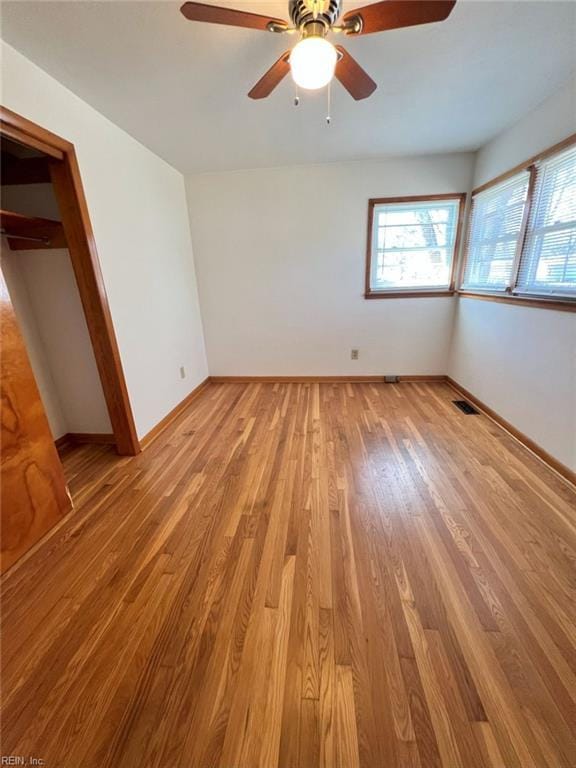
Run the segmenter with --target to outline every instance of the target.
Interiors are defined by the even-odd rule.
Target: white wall
[[[73,142],[76,149],[131,403],[139,437],[148,432],[208,374],[192,253],[183,176],[8,45],[2,43],[2,104]],[[187,377],[180,380],[179,367],[184,365]]]
[[[569,81],[560,89],[517,122],[480,149],[477,155],[474,176],[474,188],[481,185],[564,139],[576,131],[576,77]]]
[[[576,470],[576,317],[574,313],[552,311],[462,298],[456,311],[451,361],[449,373],[452,377],[565,465]]]
[[[50,425],[55,439],[68,432],[110,434],[112,430],[92,347],[68,251],[64,249],[13,251],[5,249],[2,262],[9,291],[44,403]]]
[[[211,375],[304,375],[445,374],[455,300],[449,297],[369,300],[363,299],[368,198],[384,196],[466,192],[471,182],[473,155],[457,154],[244,171],[190,176],[187,180],[188,199]],[[360,349],[359,361],[350,360],[351,347]]]
[[[449,368],[451,376],[565,465],[576,470],[576,314],[470,299],[461,299],[456,310]],[[478,153],[474,186],[478,186],[566,137],[576,131],[576,79],[515,125],[488,144]]]

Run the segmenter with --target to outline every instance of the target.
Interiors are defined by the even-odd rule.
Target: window
[[[440,195],[431,197],[370,200],[369,205],[369,233],[366,284],[366,298],[417,294],[448,293],[453,290],[453,273],[454,255],[459,237],[461,207],[466,195]]]
[[[566,149],[566,141],[527,164],[526,168],[501,182],[492,184],[473,195],[466,248],[466,258],[461,290],[466,292],[508,295],[515,300],[526,301],[555,299],[569,307],[570,301],[576,299],[576,144],[573,138]]]
[[[466,289],[474,289],[496,291],[506,291],[510,285],[522,224],[530,177],[529,171],[524,171],[507,180],[473,196],[467,245],[467,256],[462,287]]]
[[[537,166],[533,198],[516,290],[525,293],[576,296],[576,145],[569,150],[554,156]]]

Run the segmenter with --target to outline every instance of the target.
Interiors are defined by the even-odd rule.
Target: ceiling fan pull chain
[[[331,80],[328,84],[327,89],[327,109],[326,122],[328,126],[331,124]]]
[[[300,100],[298,88],[298,84],[294,83],[294,105],[295,107],[299,106]]]

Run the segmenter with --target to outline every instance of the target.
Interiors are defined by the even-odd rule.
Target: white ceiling
[[[373,97],[357,103],[337,83],[332,90],[332,125],[325,126],[326,93],[304,96],[298,109],[292,105],[293,88],[289,76],[266,101],[253,102],[245,94],[281,52],[293,44],[294,37],[190,22],[180,15],[178,2],[2,2],[2,38],[159,155],[184,172],[283,165],[410,153],[416,154],[476,149],[562,85],[576,69],[576,2],[535,1],[499,2],[460,0],[447,22],[394,31],[341,41],[379,84]],[[287,4],[274,1],[222,0],[218,3],[287,18]]]

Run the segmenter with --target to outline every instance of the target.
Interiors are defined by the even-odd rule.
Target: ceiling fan
[[[342,45],[333,45],[327,38],[329,32],[340,32],[351,36],[362,35],[446,20],[457,0],[385,0],[345,13],[339,25],[335,24],[341,16],[341,0],[289,0],[289,14],[293,27],[283,20],[253,13],[196,2],[185,2],[180,10],[188,20],[243,27],[276,33],[297,33],[301,37],[293,48],[285,51],[249,92],[248,96],[253,99],[266,98],[290,71],[297,86],[310,91],[325,87],[335,76],[355,100],[368,98],[378,86]]]

